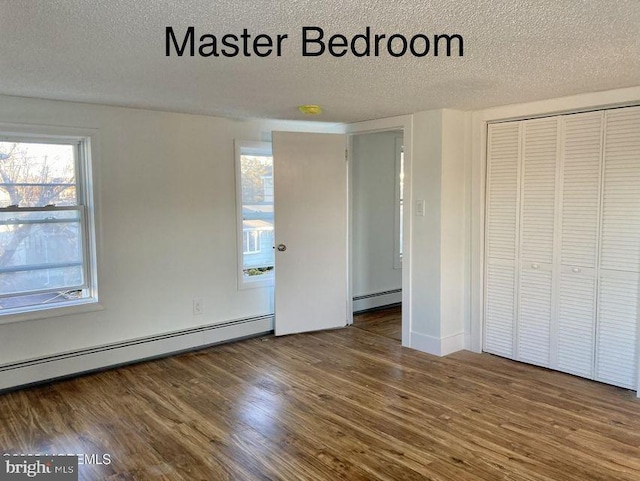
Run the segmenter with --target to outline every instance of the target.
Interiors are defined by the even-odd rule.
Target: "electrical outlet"
[[[193,315],[199,315],[203,314],[203,303],[202,299],[198,298],[199,299],[193,299]]]

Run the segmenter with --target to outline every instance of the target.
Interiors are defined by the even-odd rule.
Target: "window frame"
[[[263,287],[270,287],[274,285],[275,277],[274,269],[270,272],[254,278],[244,276],[244,256],[256,254],[244,252],[243,240],[245,234],[243,220],[242,183],[241,155],[272,156],[272,144],[268,142],[238,140],[234,140],[235,160],[236,196],[236,225],[237,261],[237,284],[239,290]],[[257,235],[261,235],[260,230]]]
[[[261,249],[260,231],[255,229],[243,229],[243,242],[245,242],[246,240],[247,250],[244,250],[244,244],[243,247],[243,255],[247,255],[259,253]],[[255,235],[254,239],[255,249],[251,249],[252,240],[251,239],[253,233]]]
[[[404,143],[403,136],[395,136],[395,174],[394,178],[395,190],[394,213],[394,269],[402,269],[403,249],[403,225],[404,221],[403,217],[404,199],[400,188],[401,178],[400,180],[401,173],[404,173],[403,163],[404,151]]]
[[[76,187],[76,205],[47,208],[47,211],[77,210],[81,218],[80,222],[82,237],[84,283],[82,287],[84,297],[77,299],[70,299],[52,304],[40,304],[0,310],[0,325],[27,320],[55,317],[104,309],[99,303],[98,294],[96,230],[93,165],[96,156],[92,146],[98,144],[98,131],[93,129],[87,129],[0,123],[0,141],[70,145],[74,147]],[[43,211],[43,208],[15,207],[1,208],[0,212],[18,212]]]

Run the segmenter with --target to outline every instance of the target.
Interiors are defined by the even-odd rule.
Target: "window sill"
[[[238,289],[241,290],[256,288],[269,287],[274,287],[274,277],[270,276],[269,278],[263,279],[247,280],[241,279],[238,283]]]
[[[23,308],[8,310],[5,312],[0,313],[0,325],[40,319],[51,318],[104,310],[104,307],[95,299],[89,298],[76,301],[72,301],[65,303],[61,303],[55,306],[48,306]]]

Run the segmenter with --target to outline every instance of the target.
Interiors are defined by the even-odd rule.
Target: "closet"
[[[492,124],[488,125],[485,244],[484,350],[490,353],[635,390],[637,384],[638,320],[640,297],[640,106]]]

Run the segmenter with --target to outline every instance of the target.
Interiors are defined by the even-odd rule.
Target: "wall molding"
[[[426,353],[441,357],[446,356],[452,353],[465,349],[465,333],[461,332],[440,338],[412,331],[411,334],[411,348],[419,350]]]
[[[446,356],[457,351],[464,350],[465,346],[465,334],[462,330],[461,332],[448,336],[441,338],[441,356]]]
[[[437,356],[440,356],[440,342],[439,338],[420,333],[411,330],[410,337],[410,347],[417,350],[430,354]]]
[[[222,343],[265,334],[272,332],[274,324],[274,315],[270,314],[234,320],[161,334],[139,338],[56,354],[0,365],[0,392],[32,384],[101,370],[204,348]]]

